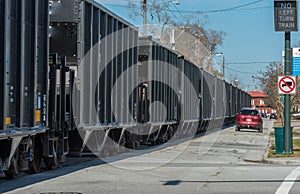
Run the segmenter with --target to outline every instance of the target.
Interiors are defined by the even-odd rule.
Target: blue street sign
[[[300,75],[300,58],[298,57],[293,57],[293,75],[296,76]]]
[[[292,60],[293,66],[293,75],[296,76],[300,75],[300,49],[299,47],[297,48],[293,48],[293,56]]]

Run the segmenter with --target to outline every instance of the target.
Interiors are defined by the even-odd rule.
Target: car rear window
[[[259,115],[259,112],[256,110],[241,110],[241,113],[239,114],[248,115],[253,115],[254,116]]]

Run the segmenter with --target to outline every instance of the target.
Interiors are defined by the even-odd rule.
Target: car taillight
[[[259,116],[255,116],[253,119],[253,120],[258,121],[262,120],[261,119],[261,117]]]
[[[238,115],[237,118],[239,120],[243,120],[245,118],[244,115]]]

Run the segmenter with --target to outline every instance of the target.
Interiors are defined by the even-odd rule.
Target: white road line
[[[290,189],[291,189],[295,182],[295,181],[300,174],[300,167],[298,167],[292,171],[286,178],[279,188],[277,189],[276,194],[285,194],[289,193]]]

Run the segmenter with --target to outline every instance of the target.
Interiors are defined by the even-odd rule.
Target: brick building
[[[260,91],[249,91],[248,94],[250,94],[251,98],[251,106],[252,108],[256,108],[262,113],[270,114],[274,112],[276,112],[277,111],[271,108],[266,104],[265,103],[265,99],[269,98],[268,97],[267,93]]]

